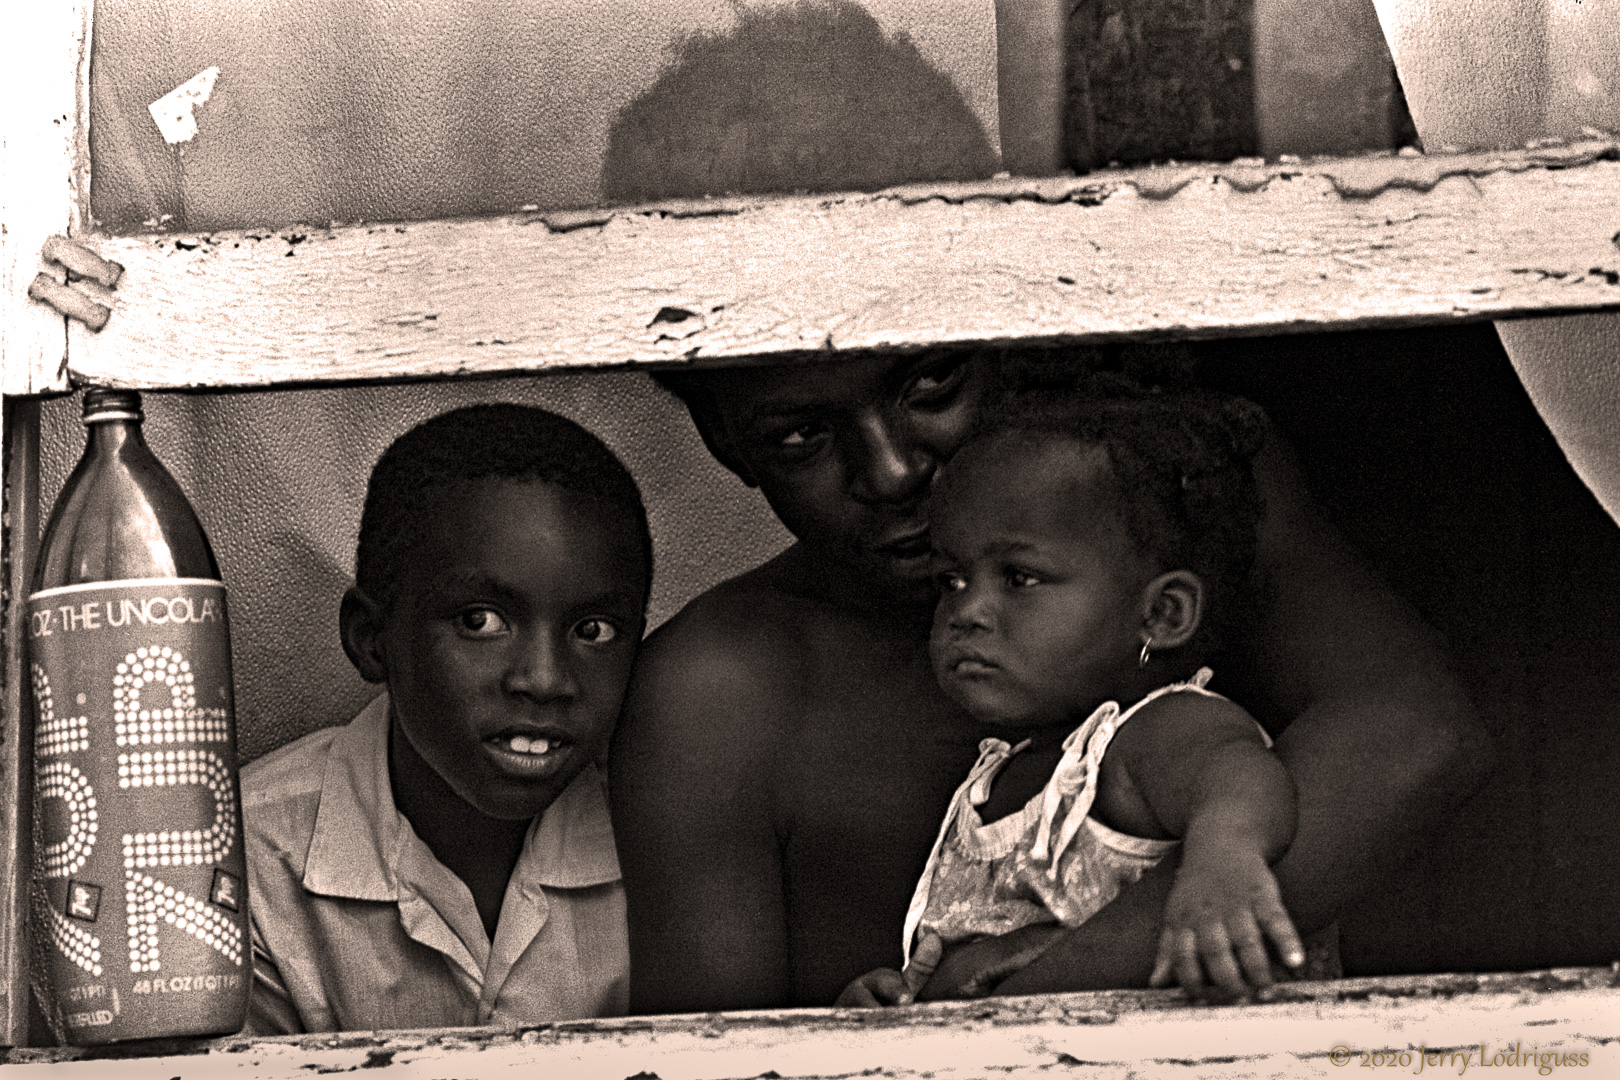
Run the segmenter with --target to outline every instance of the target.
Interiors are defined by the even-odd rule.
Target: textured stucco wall
[[[600,172],[613,118],[679,61],[691,36],[733,33],[744,11],[807,8],[818,40],[794,43],[796,55],[820,73],[814,85],[863,111],[903,111],[894,67],[868,63],[855,79],[836,79],[836,60],[852,51],[840,39],[871,26],[828,14],[841,0],[654,0],[611,4],[593,0],[197,0],[102,0],[96,5],[92,78],[93,213],[106,228],[138,231],[146,221],[184,229],[449,216],[511,211],[522,205],[577,206],[601,202]],[[949,77],[993,163],[998,130],[995,11],[992,0],[860,0],[886,41],[905,39],[927,65]],[[772,107],[807,91],[779,66],[775,71],[738,71],[749,100],[723,118],[755,143],[794,137],[841,167],[882,184],[925,178],[903,136],[918,127],[914,114],[885,145],[825,137],[806,114],[784,121]],[[220,71],[210,99],[195,110],[198,134],[173,148],[160,137],[146,105],[213,65]]]

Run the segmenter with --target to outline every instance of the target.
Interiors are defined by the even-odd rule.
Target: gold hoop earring
[[[1144,640],[1141,652],[1139,656],[1139,668],[1146,668],[1150,658],[1150,651],[1152,642],[1151,635]]]

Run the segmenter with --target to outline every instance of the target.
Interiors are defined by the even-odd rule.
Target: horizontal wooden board
[[[1271,1003],[1228,1007],[1188,1007],[1175,993],[1131,991],[999,999],[877,1010],[805,1010],[662,1017],[543,1025],[519,1030],[470,1029],[224,1040],[94,1051],[12,1051],[6,1073],[18,1080],[97,1080],[115,1071],[124,1080],[169,1080],[175,1076],[267,1080],[363,1070],[379,1080],[393,1076],[478,1078],[551,1076],[582,1080],[852,1077],[1061,1077],[1067,1080],[1123,1080],[1127,1077],[1343,1077],[1347,1075],[1474,1075],[1484,1058],[1485,1076],[1612,1076],[1620,1069],[1620,991],[1609,968],[1493,976],[1427,976],[1284,986]],[[1556,1054],[1567,1064],[1539,1072]],[[1358,1073],[1365,1064],[1394,1072]]]
[[[634,208],[512,215],[492,219],[96,239],[91,246],[127,267],[110,325],[98,334],[72,326],[69,365],[74,381],[137,387],[233,387],[502,373],[540,369],[711,362],[818,352],[959,342],[1202,337],[1425,323],[1620,307],[1620,168],[1614,139],[1599,138],[1517,152],[1169,167],[1064,178],[907,187],[871,194],[682,201]]]

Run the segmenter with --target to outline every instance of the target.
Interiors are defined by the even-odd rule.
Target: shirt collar
[[[583,888],[618,881],[621,877],[610,819],[605,777],[595,764],[590,764],[548,807],[531,828],[514,877],[550,888]]]
[[[416,839],[414,831],[393,802],[388,769],[389,708],[386,693],[375,699],[334,738],[329,751],[302,885],[311,893],[354,899],[398,902],[402,849]],[[521,887],[582,888],[621,880],[602,772],[592,763],[561,794],[531,826],[513,878]]]
[[[398,901],[399,893],[396,873],[397,855],[410,827],[393,803],[388,770],[389,696],[382,694],[365,707],[358,716],[337,734],[329,749],[303,881],[305,889],[316,894],[363,900]]]

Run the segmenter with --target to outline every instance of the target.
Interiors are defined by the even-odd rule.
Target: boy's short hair
[[[1235,608],[1253,565],[1264,504],[1254,480],[1252,462],[1266,440],[1267,421],[1260,407],[1245,399],[1204,390],[1152,391],[1119,374],[1101,374],[1081,378],[1062,388],[1051,385],[1006,395],[983,416],[976,438],[1005,433],[1069,440],[1102,447],[1110,463],[1117,511],[1137,552],[1156,564],[1159,572],[1182,568],[1198,575],[1209,591],[1205,617],[1193,642],[1202,649],[1213,649],[1236,615]]]
[[[362,591],[384,605],[391,603],[399,566],[422,531],[433,497],[488,479],[548,482],[594,500],[606,508],[624,514],[641,547],[647,588],[652,584],[652,543],[647,516],[638,486],[625,466],[598,437],[570,419],[537,407],[499,403],[461,407],[425,421],[398,437],[382,454],[371,473],[361,520],[356,558],[356,583]]]

